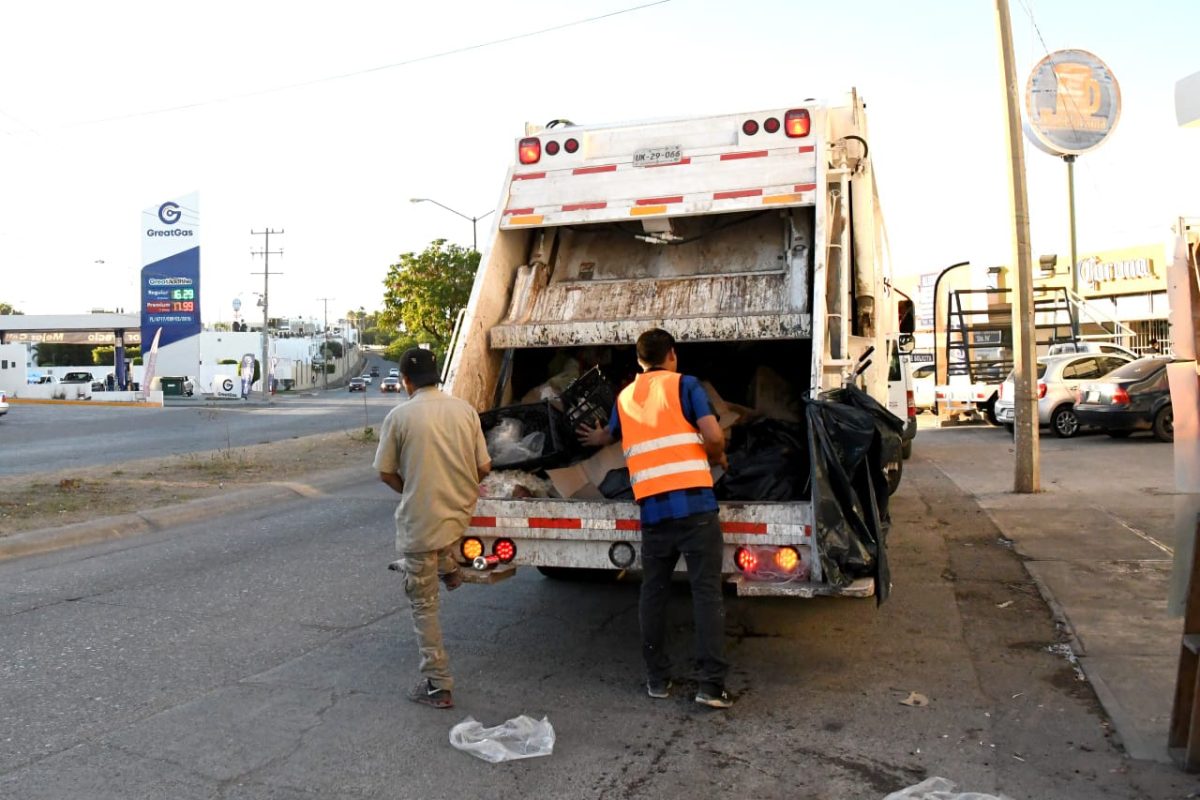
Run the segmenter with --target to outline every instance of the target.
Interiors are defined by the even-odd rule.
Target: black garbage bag
[[[628,469],[624,467],[610,470],[598,487],[599,492],[607,499],[624,500],[633,500],[634,496],[632,488]]]
[[[759,418],[732,427],[726,451],[729,467],[713,488],[719,500],[772,501],[796,501],[809,499],[809,447],[804,425],[770,418]]]
[[[811,446],[812,499],[815,541],[825,579],[836,585],[846,585],[858,577],[874,578],[877,604],[886,600],[890,587],[890,573],[887,558],[885,521],[887,505],[886,479],[882,470],[885,441],[891,430],[890,422],[879,417],[876,408],[891,417],[890,413],[864,393],[851,389],[828,394],[825,399],[805,402]]]

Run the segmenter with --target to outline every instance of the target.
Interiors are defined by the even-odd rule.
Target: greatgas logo
[[[177,223],[181,215],[178,204],[169,201],[162,204],[158,211],[158,217],[164,224],[171,225]]]
[[[172,201],[168,201],[161,204],[156,215],[164,225],[175,225],[180,221],[182,213],[178,204]],[[187,228],[180,228],[158,229],[150,228],[146,230],[147,237],[168,237],[183,236],[190,237],[194,235],[194,231]]]

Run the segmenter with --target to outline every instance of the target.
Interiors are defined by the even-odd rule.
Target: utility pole
[[[328,302],[336,298],[323,297],[316,300],[323,302],[324,306],[324,335],[322,348],[323,362],[322,368],[324,380],[324,389],[328,390],[328,341],[329,337],[328,330]]]
[[[1080,338],[1080,329],[1077,310],[1074,306],[1074,296],[1078,296],[1079,289],[1078,278],[1077,243],[1076,231],[1074,166],[1076,159],[1076,154],[1067,154],[1062,157],[1067,166],[1068,182],[1070,254],[1070,267],[1072,301],[1069,305],[1073,341],[1078,342]]]
[[[1014,65],[1009,0],[996,0],[997,29],[1003,70],[1003,86],[1006,109],[1006,130],[1009,154],[1010,198],[1013,215],[1013,242],[1015,273],[1015,285],[1013,289],[1013,330],[1015,401],[1014,405],[1015,457],[1014,492],[1019,493],[1035,493],[1040,491],[1040,476],[1037,410],[1037,399],[1034,391],[1036,351],[1032,283],[1029,216],[1023,154],[1022,130]]]
[[[270,254],[282,255],[284,250],[270,251],[269,239],[271,235],[282,235],[284,230],[273,230],[269,228],[260,231],[251,230],[251,235],[264,235],[264,248],[260,251],[251,251],[253,255],[262,255],[264,259],[264,272],[250,274],[262,274],[264,278],[264,288],[262,296],[263,314],[263,325],[261,335],[261,345],[262,353],[260,370],[262,387],[262,394],[264,402],[269,399],[269,338],[268,333],[269,311],[268,291],[269,285],[269,258]]]

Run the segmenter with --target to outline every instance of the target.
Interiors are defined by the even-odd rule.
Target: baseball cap
[[[435,357],[431,351],[420,348],[410,348],[402,354],[399,364],[399,368],[402,375],[406,377],[418,388],[435,384],[439,382],[439,375],[437,370]]]

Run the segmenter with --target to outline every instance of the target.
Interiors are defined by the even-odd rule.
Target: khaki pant
[[[453,679],[449,671],[449,661],[443,642],[438,612],[439,596],[439,575],[445,575],[459,569],[453,557],[453,547],[436,551],[402,553],[401,558],[405,592],[411,603],[414,628],[417,638],[420,656],[420,672],[437,689],[453,690]]]

